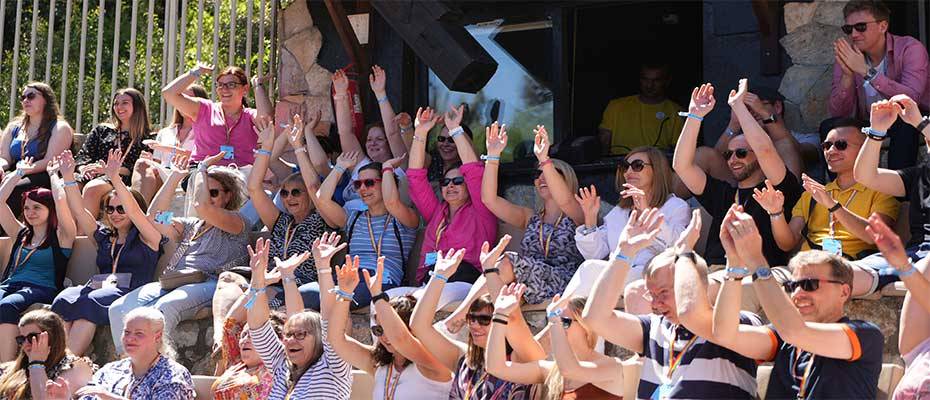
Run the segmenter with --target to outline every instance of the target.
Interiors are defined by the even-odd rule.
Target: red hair
[[[25,210],[25,204],[27,199],[41,204],[50,210],[47,223],[47,233],[57,231],[58,225],[55,202],[51,190],[39,187],[23,192],[21,206]],[[24,238],[27,242],[31,242],[35,232],[29,223],[24,217],[23,221],[26,225],[27,232]],[[45,241],[39,246],[44,246],[48,243],[50,235],[46,234]]]

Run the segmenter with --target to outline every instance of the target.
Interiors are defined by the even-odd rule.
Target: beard
[[[739,182],[746,179],[756,172],[759,168],[758,160],[753,162],[745,164],[745,167],[740,171],[734,174],[735,179]]]

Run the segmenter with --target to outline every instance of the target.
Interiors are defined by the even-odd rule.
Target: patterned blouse
[[[253,400],[266,399],[270,395],[274,378],[272,373],[261,364],[251,371],[241,361],[241,350],[239,346],[239,340],[244,325],[231,318],[227,318],[225,322],[222,348],[226,364],[232,366],[220,377],[216,381],[213,386],[214,400]]]
[[[530,386],[515,383],[499,379],[486,373],[483,368],[476,370],[468,367],[463,356],[459,361],[459,365],[455,375],[449,400],[526,400],[530,399]]]
[[[127,358],[109,363],[95,373],[87,386],[98,386],[113,394],[136,400],[193,400],[195,396],[191,374],[186,368],[161,354],[155,364],[141,378],[136,379],[133,374],[131,360]],[[87,396],[80,397],[80,400],[94,400],[95,396]]]
[[[320,215],[315,210],[302,221],[295,223],[294,216],[281,211],[272,229],[269,263],[269,271],[275,267],[274,257],[284,260],[293,255],[311,251],[314,240],[319,239],[326,230],[326,224]],[[295,274],[298,286],[317,281],[317,273],[313,257],[309,257],[304,263],[297,267]]]
[[[76,362],[81,362],[87,365],[91,368],[92,372],[96,372],[98,368],[89,358],[76,356],[68,351],[63,358],[54,366],[46,371],[47,379],[54,380],[61,376],[68,371],[74,368]],[[0,364],[0,377],[5,375],[7,368],[11,367],[15,364],[12,362]],[[31,400],[31,390],[29,387],[28,377],[25,381],[26,386],[25,397],[22,397],[21,400]],[[5,399],[12,396],[12,393],[0,393],[0,398]]]
[[[112,125],[106,124],[100,124],[95,126],[84,142],[81,149],[75,158],[76,166],[80,167],[95,162],[105,163],[110,150],[118,148],[123,151],[125,158],[122,166],[132,171],[134,166],[142,151],[152,151],[149,147],[143,144],[141,141],[154,138],[151,134],[147,134],[140,138],[136,142],[132,142],[128,131],[118,132]],[[128,185],[129,176],[124,175],[124,181]]]

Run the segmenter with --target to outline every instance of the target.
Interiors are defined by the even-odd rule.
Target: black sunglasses
[[[728,161],[731,157],[735,154],[738,159],[743,159],[747,157],[748,153],[752,151],[752,150],[744,148],[738,148],[734,150],[727,150],[723,152],[724,159]]]
[[[631,162],[627,162],[624,158],[619,161],[619,167],[622,173],[626,171],[626,170],[631,168],[634,172],[638,172],[642,171],[644,167],[648,165],[651,166],[651,163],[647,163],[643,161],[638,159]]]
[[[464,184],[465,180],[464,177],[458,176],[460,177],[448,178],[443,178],[441,181],[441,187],[445,187],[449,185],[449,184],[453,184],[457,186]]]
[[[831,147],[835,146],[838,151],[842,151],[846,150],[848,146],[848,142],[844,140],[838,140],[834,142],[828,141],[824,141],[821,145],[823,151],[828,151]]]
[[[363,185],[368,188],[372,188],[377,182],[381,182],[383,180],[379,178],[373,178],[375,179],[371,179],[357,180],[353,182],[353,187],[357,190],[361,189],[362,185]]]
[[[466,316],[466,321],[473,321],[477,323],[482,326],[490,326],[492,319],[492,315],[468,313]]]
[[[808,278],[795,281],[791,280],[787,281],[782,284],[785,291],[790,294],[794,292],[799,286],[804,291],[809,292],[813,292],[819,289],[821,282],[826,282],[838,284],[843,284],[843,282],[835,280],[831,280],[812,278]]]
[[[284,338],[287,339],[293,338],[297,340],[304,340],[309,334],[309,332],[301,330],[302,331],[290,332],[285,332],[283,335]]]
[[[848,24],[841,26],[842,31],[847,35],[852,34],[854,28],[858,32],[862,33],[866,31],[868,27],[868,24],[873,23],[881,22],[883,20],[875,20],[877,21],[862,22],[850,25]]]
[[[36,93],[38,92],[31,92],[23,94],[20,97],[21,101],[30,100],[30,101],[35,99],[38,94]]]
[[[124,208],[121,204],[116,206],[106,206],[105,209],[106,214],[110,215],[114,213],[115,212],[119,214],[124,214],[126,213]]]
[[[295,197],[299,196],[302,192],[300,189],[296,188],[292,189],[289,191],[285,189],[281,188],[279,192],[282,198],[286,198],[289,196]]]
[[[30,333],[24,336],[17,336],[16,335],[15,340],[18,346],[21,346],[28,341],[31,341],[36,338],[41,334],[39,333]]]
[[[571,326],[574,320],[571,318],[565,317],[561,317],[561,321],[563,329],[569,329]]]
[[[538,179],[539,177],[543,175],[543,171],[539,169],[535,170],[534,171],[534,179]],[[563,177],[565,176],[563,171],[559,170],[561,169],[556,168],[556,171]]]
[[[443,143],[445,142],[454,143],[454,139],[450,136],[437,136],[436,140],[438,144],[439,143]]]
[[[384,333],[383,327],[380,325],[372,325],[370,327],[372,335],[376,337],[381,337]]]
[[[219,189],[209,189],[209,193],[210,197],[214,198],[218,196],[219,196],[221,190]],[[221,191],[226,192],[225,188]]]

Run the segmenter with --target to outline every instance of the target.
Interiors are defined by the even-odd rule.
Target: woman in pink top
[[[219,161],[218,165],[235,164],[239,166],[251,165],[254,160],[254,152],[257,142],[257,136],[253,129],[253,119],[259,115],[271,115],[272,107],[263,88],[264,80],[255,80],[258,84],[255,89],[257,109],[245,107],[245,97],[250,89],[249,79],[240,67],[230,66],[219,72],[214,86],[219,102],[212,102],[206,99],[193,98],[183,94],[185,89],[204,75],[213,72],[213,67],[199,62],[191,71],[180,76],[163,88],[162,95],[167,103],[179,110],[183,115],[192,116],[195,145],[192,161],[202,161],[205,157],[225,151],[224,159]]]
[[[473,284],[481,274],[479,257],[481,246],[484,242],[495,242],[497,234],[497,219],[481,202],[481,183],[485,167],[479,161],[468,137],[461,128],[464,106],[451,110],[444,115],[444,123],[455,143],[462,162],[446,166],[441,184],[442,199],[437,198],[428,180],[427,171],[424,167],[426,156],[426,145],[428,133],[442,117],[429,108],[418,110],[416,118],[420,121],[414,133],[409,163],[408,175],[410,196],[426,222],[425,232],[416,282],[424,285],[429,279],[428,273],[435,265],[437,251],[464,248],[466,252],[461,266],[453,276],[447,277],[450,281],[464,281]]]

